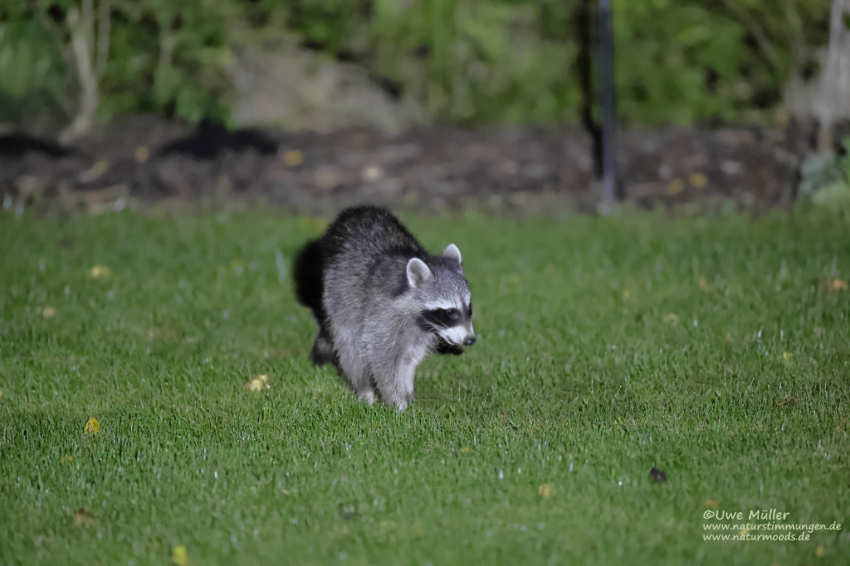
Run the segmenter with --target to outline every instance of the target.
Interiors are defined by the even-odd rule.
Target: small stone
[[[508,160],[503,163],[502,167],[502,171],[508,175],[513,175],[517,173],[518,169],[518,164],[514,161]]]
[[[322,191],[329,191],[335,188],[340,183],[340,175],[337,169],[333,167],[324,166],[318,168],[314,174],[313,179],[313,185],[318,189]]]
[[[374,165],[367,165],[361,172],[361,179],[365,182],[374,182],[382,178],[384,174],[384,170],[380,166]]]
[[[724,160],[721,164],[721,169],[725,174],[730,175],[736,175],[740,173],[743,167],[741,163],[733,160]]]

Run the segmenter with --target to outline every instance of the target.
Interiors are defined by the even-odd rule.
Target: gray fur
[[[436,349],[442,353],[459,353],[461,343],[469,346],[475,340],[471,319],[470,290],[463,272],[460,251],[451,243],[440,256],[430,255],[395,217],[386,210],[374,207],[357,207],[344,211],[319,240],[308,244],[296,260],[296,290],[300,301],[313,310],[319,329],[310,354],[315,364],[333,363],[359,398],[371,403],[376,397],[403,410],[414,400],[414,381],[416,369],[430,351]],[[452,315],[457,319],[447,323],[446,312],[438,309],[457,309],[463,316]]]

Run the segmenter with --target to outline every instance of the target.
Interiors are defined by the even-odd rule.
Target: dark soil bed
[[[0,146],[0,198],[5,208],[58,206],[66,210],[83,209],[96,213],[131,207],[195,206],[199,203],[269,205],[310,213],[329,212],[353,203],[366,202],[438,211],[470,206],[490,211],[596,210],[597,197],[590,137],[579,129],[553,130],[526,128],[471,131],[437,127],[418,127],[394,137],[369,129],[349,129],[330,133],[244,132],[242,138],[216,137],[221,131],[194,132],[191,126],[148,116],[140,116],[116,123],[75,146],[67,157],[51,156],[41,148],[18,155]],[[618,164],[623,194],[640,209],[662,205],[687,211],[726,206],[754,209],[788,205],[793,201],[796,173],[810,146],[812,127],[793,123],[785,129],[740,128],[734,129],[670,129],[620,132],[618,140]]]

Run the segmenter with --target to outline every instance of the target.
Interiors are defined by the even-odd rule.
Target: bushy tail
[[[325,320],[325,315],[322,303],[324,256],[320,240],[311,241],[301,249],[295,258],[294,267],[295,290],[297,299],[299,303],[311,309],[316,317],[320,322]]]
[[[326,260],[326,256],[320,240],[315,240],[304,246],[297,255],[294,262],[294,273],[296,297],[300,304],[310,308],[318,324],[318,331],[310,352],[310,357],[315,365],[320,366],[327,363],[331,363],[339,369],[338,359],[328,327],[327,316],[322,302],[323,284],[323,276]]]

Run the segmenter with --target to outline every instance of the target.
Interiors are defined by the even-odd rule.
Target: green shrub
[[[344,59],[354,59],[416,99],[432,119],[466,122],[575,122],[582,97],[576,66],[579,47],[575,22],[580,9],[596,5],[596,0],[282,0],[203,0],[185,3],[162,0],[113,0],[111,7],[111,38],[108,64],[101,80],[101,115],[105,118],[124,112],[157,111],[197,120],[206,114],[226,118],[232,89],[224,69],[233,59],[232,46],[280,33],[285,26],[308,45]],[[814,47],[826,42],[829,4],[819,0],[717,0],[614,0],[619,114],[626,124],[682,123],[766,119],[781,101],[784,86],[794,70],[808,66]],[[0,101],[6,118],[39,109],[73,111],[74,67],[55,45],[69,40],[63,17],[73,0],[8,0],[0,10]],[[51,37],[45,22],[54,26]]]
[[[108,116],[126,112],[147,111],[167,112],[196,122],[205,116],[226,118],[230,84],[224,69],[232,60],[230,29],[232,19],[241,13],[237,2],[206,0],[198,2],[181,3],[165,0],[145,0],[137,1],[118,1],[113,9],[113,27],[110,62],[103,79],[103,113]]]
[[[0,120],[12,120],[18,117],[37,113],[44,110],[55,112],[72,112],[69,97],[73,83],[61,57],[52,44],[45,30],[37,22],[19,19],[0,24]]]
[[[844,155],[840,155],[836,152],[831,150],[812,157],[806,161],[801,169],[801,179],[799,190],[801,196],[807,197],[817,206],[832,209],[850,210],[850,153],[850,138],[846,138],[843,144],[845,151]]]

